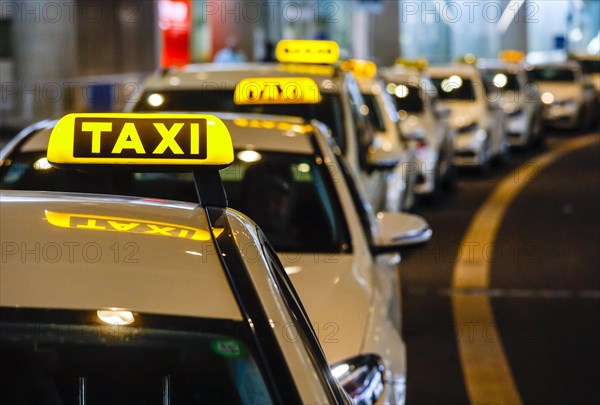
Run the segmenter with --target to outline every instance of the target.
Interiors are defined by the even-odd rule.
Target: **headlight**
[[[477,130],[478,128],[478,124],[476,123],[471,123],[471,124],[464,126],[458,128],[457,131],[458,134],[463,134],[473,132]]]
[[[549,92],[544,92],[541,96],[541,100],[544,104],[549,105],[550,105],[554,102],[555,98],[553,94]]]
[[[366,354],[349,359],[335,364],[331,366],[332,373],[337,380],[344,389],[357,404],[363,404],[368,405],[373,404],[380,398],[384,391],[384,380],[385,370],[382,359],[378,355],[372,354]]]

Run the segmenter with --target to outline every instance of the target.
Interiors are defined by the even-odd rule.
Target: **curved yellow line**
[[[497,330],[489,297],[484,294],[470,294],[469,290],[475,291],[487,289],[490,283],[490,254],[505,213],[514,199],[533,179],[544,168],[550,165],[562,156],[600,141],[600,136],[596,134],[567,141],[555,149],[529,161],[504,178],[477,212],[462,240],[453,273],[452,286],[454,290],[452,297],[455,325],[460,334],[456,337],[468,396],[472,404],[490,403],[503,404],[521,404],[522,402],[506,357],[500,336]]]

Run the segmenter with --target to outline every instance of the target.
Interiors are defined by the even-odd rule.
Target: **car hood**
[[[574,83],[570,83],[550,82],[538,82],[539,90],[540,94],[547,92],[553,93],[555,100],[560,100],[575,99],[581,94],[581,90],[579,86]]]
[[[451,109],[451,113],[449,117],[449,123],[452,128],[457,129],[471,124],[478,121],[484,113],[480,104],[473,102],[454,101],[450,102],[444,102],[443,105]]]
[[[364,341],[370,311],[372,290],[371,281],[360,276],[366,272],[358,270],[359,261],[351,254],[299,253],[280,253],[279,256],[308,314],[329,362],[332,363],[358,355],[361,351]]]

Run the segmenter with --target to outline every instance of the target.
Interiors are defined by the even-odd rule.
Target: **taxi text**
[[[207,120],[202,118],[194,119],[164,119],[159,122],[155,122],[151,119],[138,118],[134,121],[126,118],[75,118],[73,157],[109,157],[113,156],[137,158],[148,158],[160,156],[172,158],[188,158],[192,156],[199,159],[205,159],[207,155]]]

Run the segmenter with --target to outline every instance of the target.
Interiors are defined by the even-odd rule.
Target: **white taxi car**
[[[136,115],[81,114],[62,117],[49,135],[47,129],[21,140],[26,153],[39,155],[31,169],[71,180],[87,176],[71,168],[94,171],[87,177],[90,182],[112,173],[113,178],[127,178],[136,170],[194,171],[201,204],[131,197],[35,191],[1,191],[0,198],[1,281],[0,286],[0,397],[4,403],[51,404],[78,403],[234,403],[352,403],[332,375],[306,314],[280,262],[257,225],[245,215],[226,207],[226,200],[217,170],[234,161],[230,137],[222,121],[211,115]],[[366,354],[336,373],[354,391],[354,399],[370,403],[382,393],[383,366],[379,357]],[[246,251],[253,245],[255,254],[250,258]],[[2,163],[15,168],[6,158]],[[52,165],[66,168],[58,172]]]
[[[538,85],[544,107],[544,122],[550,126],[565,129],[587,129],[594,120],[597,113],[595,109],[595,89],[589,77],[582,72],[580,65],[573,61],[557,63],[537,64],[528,70],[529,77]]]
[[[507,137],[511,146],[530,146],[535,145],[540,146],[544,140],[542,105],[539,92],[536,84],[530,81],[525,67],[520,63],[523,58],[518,56],[522,53],[510,52],[503,52],[499,60],[479,60],[477,65],[487,86],[497,91],[497,98],[507,117]],[[517,57],[507,58],[515,53]]]
[[[571,55],[571,58],[580,64],[583,74],[587,77],[587,81],[591,81],[591,82],[595,89],[596,94],[594,111],[598,111],[600,108],[600,54],[587,54],[578,53]],[[600,124],[600,116],[597,114],[593,114],[596,125]]]
[[[596,102],[600,103],[600,54],[583,54],[579,53],[571,55],[571,58],[579,63],[581,67],[583,74],[587,76],[592,83],[596,91],[597,98]]]
[[[436,88],[422,70],[427,66],[417,67],[402,60],[402,63],[382,70],[382,75],[386,84],[386,92],[390,95],[401,118],[401,126],[403,134],[414,142],[417,152],[418,173],[415,190],[419,195],[439,198],[442,185],[451,186],[455,178],[455,172],[453,163],[455,130],[450,127],[448,120],[450,109],[439,104]]]
[[[235,154],[234,163],[221,171],[221,178],[227,192],[228,204],[253,218],[273,246],[285,268],[312,322],[327,358],[336,376],[344,371],[353,370],[354,361],[370,354],[380,355],[386,370],[385,398],[388,403],[403,403],[405,396],[406,360],[405,345],[401,337],[401,301],[397,251],[404,245],[424,242],[431,237],[431,231],[425,221],[416,216],[400,213],[380,213],[374,217],[353,179],[324,124],[290,117],[217,113],[218,118],[228,127],[232,137]],[[59,171],[46,166],[43,160],[49,130],[38,128],[28,134],[24,133],[3,151],[2,188],[97,192],[140,196],[151,198],[194,201],[197,197],[192,174],[138,173],[125,176]],[[251,262],[260,254],[255,243],[240,244],[241,255]],[[292,339],[294,331],[284,331],[285,336]]]
[[[356,79],[367,109],[367,117],[375,133],[374,143],[371,153],[380,156],[378,160],[385,160],[387,156],[393,161],[399,161],[393,169],[397,173],[388,175],[387,192],[384,209],[388,211],[403,210],[410,210],[416,202],[415,190],[419,165],[416,159],[416,150],[406,135],[401,132],[400,125],[400,118],[395,108],[390,95],[385,92],[385,85],[382,79],[377,76],[377,67],[374,62],[367,60],[350,59],[341,62],[341,68],[352,73]]]
[[[366,191],[370,202],[377,211],[393,204],[384,202],[387,196],[386,185],[390,182],[398,183],[402,180],[390,180],[386,173],[398,163],[398,158],[391,160],[389,155],[373,153],[373,131],[366,118],[367,108],[352,74],[345,72],[333,65],[339,58],[339,49],[336,43],[331,41],[284,41],[278,43],[276,50],[279,63],[213,64],[190,65],[183,68],[162,71],[152,76],[144,83],[140,98],[132,109],[142,112],[163,111],[208,111],[245,112],[297,116],[307,119],[318,119],[329,127],[346,160]],[[284,104],[263,104],[256,100],[246,103],[235,103],[233,95],[236,88],[242,80],[246,80],[244,87],[251,91],[256,81],[264,88],[271,78],[310,79],[317,83],[318,87],[314,92]]]
[[[504,112],[498,104],[492,100],[488,100],[482,79],[478,70],[473,65],[450,65],[446,66],[433,66],[428,68],[427,72],[437,89],[440,101],[443,105],[451,109],[450,124],[457,132],[454,143],[454,163],[459,166],[476,166],[485,172],[493,158],[505,158],[508,151],[508,145],[506,137],[505,118]]]

